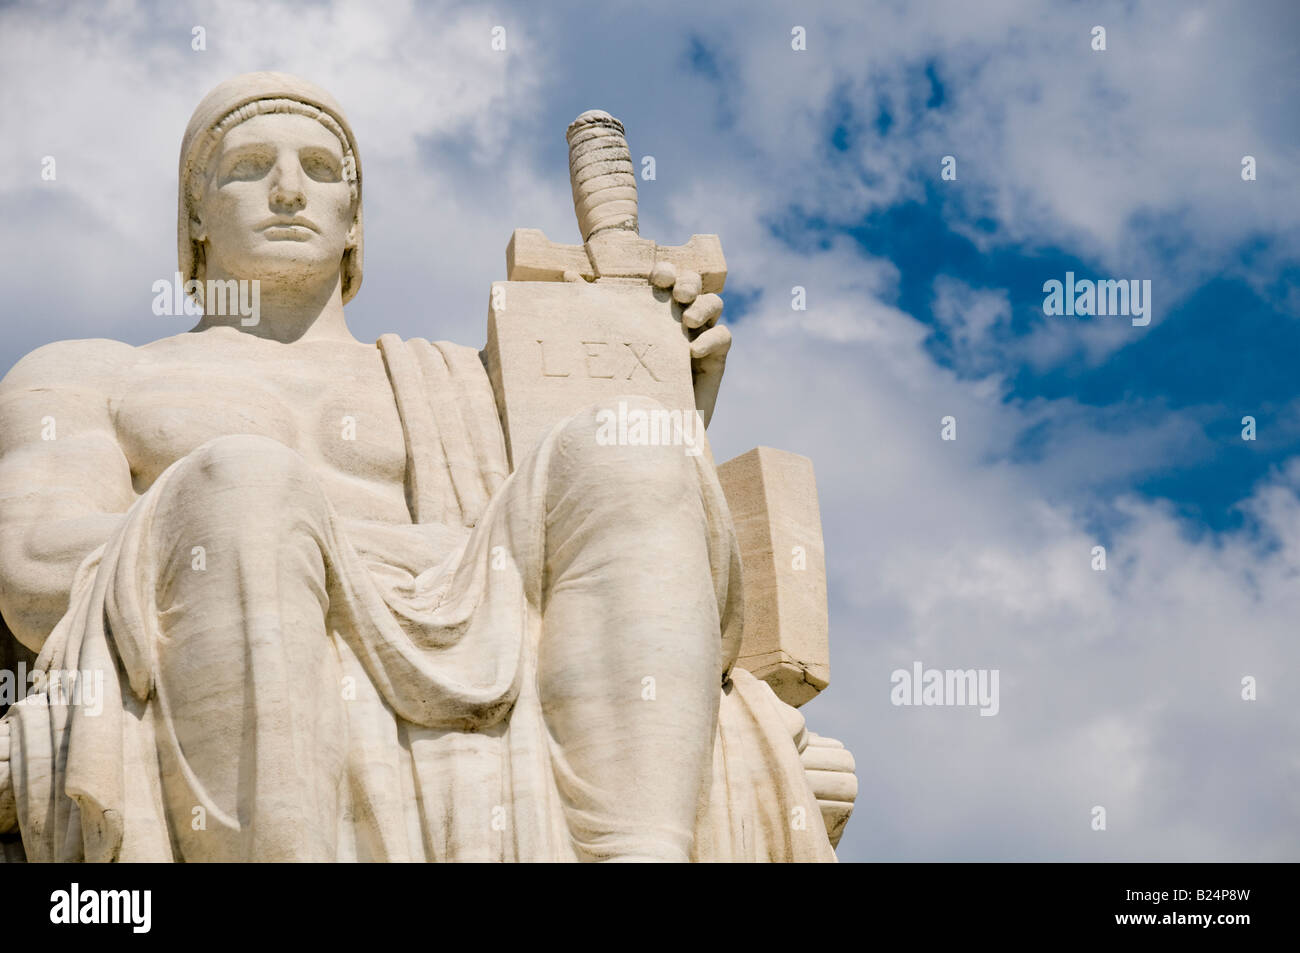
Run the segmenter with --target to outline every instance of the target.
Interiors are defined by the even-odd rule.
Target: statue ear
[[[189,230],[192,241],[199,243],[206,241],[206,233],[200,218],[196,212],[189,220]]]
[[[355,218],[346,235],[345,242],[345,247],[350,248],[356,248],[358,244],[358,235],[360,224],[359,219]]]

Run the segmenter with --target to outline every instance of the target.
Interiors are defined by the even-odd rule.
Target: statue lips
[[[308,241],[314,233],[319,235],[319,228],[311,221],[301,216],[296,216],[289,219],[277,217],[262,223],[258,228],[271,241],[287,240],[292,241]]]

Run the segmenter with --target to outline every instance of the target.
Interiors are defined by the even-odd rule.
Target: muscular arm
[[[116,439],[109,409],[110,384],[134,349],[115,341],[90,340],[61,342],[38,349],[21,360],[0,383],[0,612],[19,641],[36,652],[68,607],[73,578],[80,561],[111,536],[134,499],[129,465]]]

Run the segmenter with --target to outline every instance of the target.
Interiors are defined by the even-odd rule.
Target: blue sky
[[[844,860],[1019,859],[1300,859],[1296,617],[1300,617],[1300,202],[1300,84],[1294,64],[1300,14],[1289,2],[1024,3],[686,4],[655,5],[326,3],[15,4],[0,10],[0,255],[6,279],[4,366],[50,339],[107,336],[138,344],[183,329],[149,313],[151,283],[174,270],[175,161],[192,106],[220,78],[254,68],[296,71],[333,91],[353,120],[366,173],[366,276],[347,321],[362,340],[388,331],[481,344],[489,283],[504,276],[504,247],[514,227],[540,227],[556,241],[576,241],[563,129],[582,110],[603,107],[625,121],[633,156],[655,155],[658,178],[640,184],[642,234],[675,245],[697,232],[720,234],[730,269],[724,299],[736,339],[710,436],[720,460],[762,443],[807,454],[817,469],[830,575],[832,687],[804,709],[813,730],[842,739],[858,757],[860,804],[840,849]],[[890,672],[918,660],[936,668],[1000,668],[1003,710],[993,719],[960,709],[905,709],[889,704]],[[1065,276],[1151,280],[1152,322],[1044,315],[1042,283]],[[58,181],[39,181],[41,156],[57,156]],[[942,416],[958,418],[958,440],[939,440]],[[1240,700],[1244,675],[1258,677],[1259,700]],[[1109,830],[1092,831],[1090,809],[1107,806]],[[507,51],[489,49],[494,25],[506,26]],[[1104,574],[1089,567],[1096,544],[1109,550]],[[1242,156],[1256,157],[1258,180],[1241,180]],[[189,48],[195,24],[207,29],[207,51]],[[942,156],[956,157],[957,180],[940,179]],[[1242,416],[1256,417],[1258,439],[1241,440]],[[1107,50],[1090,49],[1093,26],[1107,28]],[[794,285],[807,289],[807,311],[790,309]],[[793,26],[806,28],[807,50],[791,49]]]

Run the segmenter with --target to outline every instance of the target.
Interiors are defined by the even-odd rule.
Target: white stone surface
[[[511,468],[491,383],[475,349],[385,335],[373,346],[352,338],[342,310],[362,281],[362,164],[349,124],[333,98],[298,78],[261,72],[222,83],[198,106],[182,143],[178,229],[180,269],[187,278],[260,282],[259,320],[207,313],[192,331],[137,347],[102,339],[53,343],[24,357],[0,383],[0,613],[46,675],[72,671],[106,676],[95,706],[39,693],[12,707],[0,723],[0,832],[17,826],[28,860],[833,860],[822,793],[806,755],[810,739],[800,715],[734,662],[741,640],[740,566],[734,531],[711,458],[672,447],[600,441],[597,406],[564,415],[515,452]],[[682,306],[697,407],[710,416],[729,341],[698,272],[648,267],[640,290],[648,309],[670,289]],[[632,390],[623,397],[637,411],[662,410],[664,405]]]
[[[769,683],[780,699],[798,708],[828,686],[830,675],[825,556],[813,464],[805,456],[760,446],[718,466],[718,474],[735,524],[744,570],[746,626],[737,663]]]
[[[646,280],[605,278],[595,282],[495,282],[490,299],[485,359],[505,431],[508,452],[527,454],[557,421],[589,405],[599,405],[618,415],[618,397],[633,392],[656,400],[677,413],[678,435],[694,440],[697,428],[688,339],[666,293],[646,294]]]

